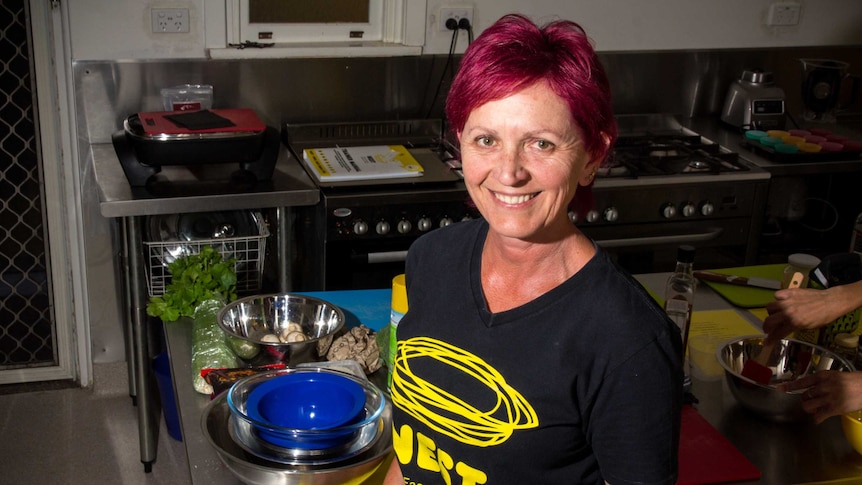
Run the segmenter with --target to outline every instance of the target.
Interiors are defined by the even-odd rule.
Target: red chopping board
[[[744,286],[701,280],[700,282],[707,285],[733,305],[744,308],[761,308],[774,299],[775,290]],[[781,281],[786,264],[772,264],[729,268],[714,269],[709,271],[721,274],[748,277],[759,277],[777,280]]]
[[[193,112],[185,111],[149,112],[138,113],[145,135],[159,135],[163,134],[174,135],[181,134],[258,132],[264,131],[266,126],[251,109],[209,109],[211,113],[230,120],[235,126],[194,130],[178,125],[165,117],[169,115],[186,115]]]
[[[679,452],[679,473],[677,485],[693,485],[723,483],[758,479],[761,475],[760,470],[756,467],[690,405],[684,405],[682,412]]]

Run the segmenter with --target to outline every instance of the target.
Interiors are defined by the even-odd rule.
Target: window
[[[240,0],[239,5],[239,41],[287,43],[297,43],[379,41],[383,40],[384,10],[384,0]]]
[[[226,0],[223,9],[209,11],[206,7],[217,2],[204,2],[207,20],[207,45],[210,57],[228,59],[243,58],[329,57],[391,56],[420,55],[425,41],[426,0]],[[274,45],[262,49],[242,49],[243,45],[250,42]],[[220,19],[227,28],[220,31]]]

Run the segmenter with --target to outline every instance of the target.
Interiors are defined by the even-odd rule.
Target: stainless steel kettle
[[[721,114],[721,121],[744,130],[753,129],[766,130],[783,128],[785,124],[785,98],[784,91],[773,83],[773,73],[757,70],[745,70],[742,75],[729,86]]]

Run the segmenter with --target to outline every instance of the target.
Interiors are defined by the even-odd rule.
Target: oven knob
[[[429,218],[425,217],[421,217],[423,218],[420,218],[417,224],[420,231],[425,232],[429,231],[432,227],[432,222]]]
[[[605,221],[609,222],[613,222],[617,220],[619,216],[618,208],[612,206],[604,210],[603,216]]]
[[[577,212],[573,211],[569,211],[568,214],[568,216],[572,224],[576,224],[578,221],[578,216]]]
[[[667,219],[674,218],[677,214],[677,209],[673,204],[667,203],[662,207],[661,212],[662,216]]]
[[[445,227],[453,223],[453,220],[447,216],[448,217],[444,217],[440,220],[439,227]]]
[[[367,223],[361,220],[354,222],[353,229],[354,234],[359,235],[365,235],[368,231],[368,227]]]
[[[597,221],[599,218],[599,213],[595,210],[591,210],[587,213],[586,217],[586,221],[590,223]]]
[[[402,219],[397,225],[397,231],[401,234],[405,234],[409,233],[412,229],[412,225],[410,221]]]
[[[711,216],[714,212],[715,209],[712,203],[708,201],[704,201],[701,206],[700,209],[701,214],[705,216]]]
[[[379,221],[376,225],[375,229],[377,234],[380,235],[384,235],[388,234],[390,230],[390,226],[388,222],[384,221]]]
[[[696,208],[694,204],[690,202],[688,202],[683,205],[682,210],[682,215],[685,217],[689,217],[693,216],[696,212]]]

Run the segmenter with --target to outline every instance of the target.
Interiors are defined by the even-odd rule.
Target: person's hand
[[[826,370],[776,386],[777,390],[784,392],[806,389],[802,394],[802,407],[807,412],[813,414],[817,423],[821,423],[830,417],[862,409],[862,372],[846,372]]]
[[[768,315],[763,323],[763,329],[767,336],[763,344],[766,345],[780,340],[796,330],[817,328],[835,320],[832,300],[828,292],[823,290],[795,288],[779,290],[775,294],[775,300],[767,304],[766,308]]]

